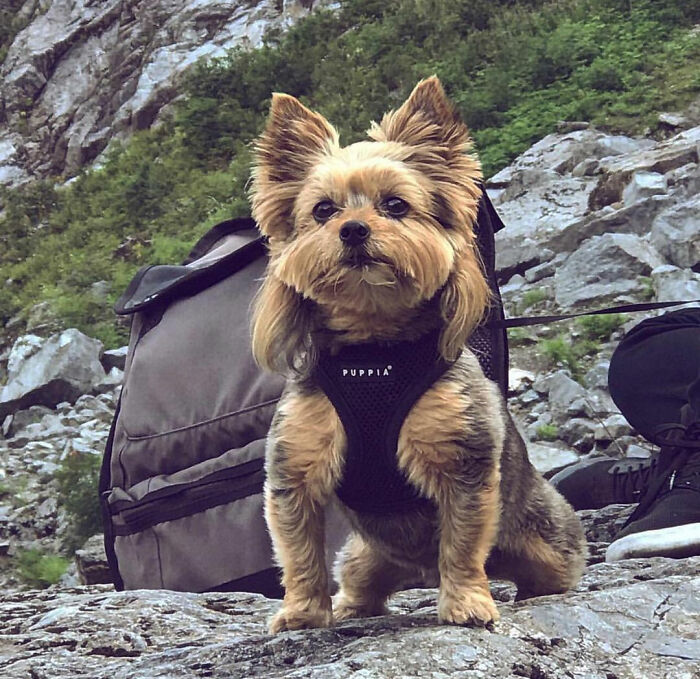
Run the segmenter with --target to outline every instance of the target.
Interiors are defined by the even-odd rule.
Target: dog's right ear
[[[295,98],[285,94],[274,93],[272,99],[272,104],[266,127],[256,144],[256,158],[252,173],[253,179],[251,190],[252,213],[262,232],[272,239],[285,239],[292,233],[292,210],[294,202],[310,169],[320,157],[338,147],[338,133],[323,116],[308,109]]]
[[[267,370],[287,375],[292,374],[305,375],[316,360],[315,352],[312,341],[313,319],[310,307],[311,303],[268,272],[253,301],[252,329],[252,351],[258,365]]]

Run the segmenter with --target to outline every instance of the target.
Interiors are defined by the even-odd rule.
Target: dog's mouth
[[[380,265],[382,264],[393,268],[392,263],[388,260],[381,257],[372,256],[365,252],[350,252],[343,257],[340,261],[341,264],[349,268],[357,269],[361,269],[375,265]]]

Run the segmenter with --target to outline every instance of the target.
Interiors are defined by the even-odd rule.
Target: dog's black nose
[[[340,230],[339,235],[340,239],[347,245],[352,246],[356,246],[365,242],[368,238],[370,234],[369,226],[365,223],[360,221],[351,220],[344,223]]]

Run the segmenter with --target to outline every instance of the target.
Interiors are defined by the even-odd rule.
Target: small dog
[[[334,127],[289,95],[274,94],[268,123],[258,142],[251,194],[253,214],[269,243],[269,264],[253,315],[253,352],[261,367],[291,375],[269,432],[266,457],[266,517],[277,558],[283,570],[284,603],[270,624],[270,632],[328,626],[335,620],[384,614],[387,597],[408,583],[439,581],[438,616],[443,623],[485,625],[499,619],[486,575],[514,580],[520,597],[563,592],[577,583],[584,567],[586,548],[580,523],[570,506],[532,467],[496,384],[487,378],[465,342],[485,314],[491,298],[475,242],[474,228],[481,191],[481,171],[467,130],[434,76],[419,83],[403,105],[369,130],[370,139],[341,148]],[[354,527],[337,565],[340,588],[333,611],[324,554],[324,507],[339,499]]]

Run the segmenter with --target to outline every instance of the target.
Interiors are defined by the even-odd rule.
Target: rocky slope
[[[0,69],[0,184],[17,185],[32,179],[58,175],[69,177],[94,160],[113,138],[124,138],[137,130],[148,128],[178,94],[178,85],[184,73],[201,57],[221,56],[234,46],[259,46],[266,29],[286,26],[320,3],[313,0],[260,0],[228,2],[221,0],[26,0],[19,12],[29,23],[15,38]]]

